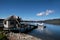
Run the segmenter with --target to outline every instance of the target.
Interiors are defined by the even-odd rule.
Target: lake
[[[60,25],[55,25],[49,24],[45,24],[46,26],[46,28],[43,28],[39,27],[36,29],[30,32],[29,31],[29,35],[31,35],[38,38],[38,39],[45,40],[60,40]]]

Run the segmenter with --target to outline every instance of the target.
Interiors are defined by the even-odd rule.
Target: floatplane
[[[38,28],[38,26],[43,26],[44,28],[43,24],[44,26],[43,22],[42,24],[33,25],[25,22],[37,22],[35,21],[26,21],[22,20],[19,16],[11,15],[13,16],[9,16],[8,18],[1,20],[3,21],[2,26],[3,27],[0,27],[2,30],[7,31],[18,32],[22,32],[22,33],[31,31],[32,30]]]

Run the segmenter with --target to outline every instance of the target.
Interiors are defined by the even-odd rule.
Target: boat
[[[38,29],[40,29],[42,31],[47,27],[43,24],[45,23],[38,23]]]
[[[37,28],[39,26],[35,25],[33,25],[26,23],[28,24],[20,22],[23,20],[21,18],[13,15],[14,16],[11,16],[7,18],[3,21],[4,29],[2,30],[5,30],[13,32],[17,32],[26,33],[32,31],[32,30]]]

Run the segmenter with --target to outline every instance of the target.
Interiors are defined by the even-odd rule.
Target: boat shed
[[[18,17],[13,15],[14,16],[11,16],[5,19],[3,22],[4,27],[7,28],[19,27],[20,27],[20,22],[21,18]]]

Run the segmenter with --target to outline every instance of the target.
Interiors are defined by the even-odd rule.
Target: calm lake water
[[[36,29],[30,32],[29,35],[31,35],[38,38],[38,39],[45,40],[60,40],[60,25],[55,25],[49,24],[45,24],[46,26],[46,28],[39,27]]]

